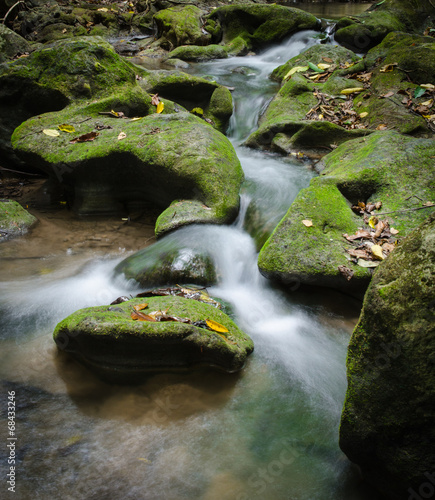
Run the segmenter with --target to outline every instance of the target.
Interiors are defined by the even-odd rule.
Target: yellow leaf
[[[369,219],[368,223],[371,228],[375,229],[376,225],[378,222],[378,218],[374,216],[371,216]]]
[[[284,81],[285,80],[289,79],[292,75],[298,72],[304,72],[309,70],[308,66],[296,66],[294,67],[288,71],[284,77]]]
[[[52,137],[57,137],[61,134],[56,130],[52,129],[43,129],[42,133],[43,132],[46,135]]]
[[[144,117],[135,117],[130,120],[131,121],[137,121],[142,119]]]
[[[426,106],[431,107],[433,105],[434,101],[434,99],[431,99],[422,103],[421,104],[422,106]]]
[[[368,116],[368,112],[363,112],[359,114],[360,118],[364,118]]]
[[[141,303],[143,304],[138,304],[134,306],[135,311],[140,311],[148,307],[148,303]]]
[[[213,320],[207,319],[206,322],[207,326],[212,330],[218,332],[226,333],[230,331],[224,326],[217,322]]]
[[[310,227],[314,225],[313,224],[311,220],[302,220],[302,222],[306,227]]]
[[[69,133],[72,133],[76,131],[74,127],[74,126],[66,124],[62,124],[58,126],[59,130]]]
[[[392,227],[390,227],[390,233],[393,235],[395,235],[399,233],[399,230],[396,229]]]
[[[431,84],[420,84],[420,87],[430,90],[435,90],[435,85]]]
[[[379,245],[374,245],[371,247],[371,251],[374,257],[375,257],[379,260],[384,260],[384,258],[381,246]]]
[[[318,116],[319,120],[323,120],[324,116],[325,115],[321,114]]]
[[[331,65],[330,64],[320,63],[321,64],[317,64],[317,65],[320,69],[325,70],[331,67]]]
[[[158,113],[162,113],[162,112],[164,109],[164,103],[160,101],[157,106],[156,111]]]
[[[97,10],[101,12],[108,12],[108,8],[102,7],[104,8],[98,8]]]
[[[140,460],[150,464],[152,463],[151,461],[145,458],[141,457],[139,457],[138,460]]]
[[[348,95],[354,93],[359,93],[365,90],[363,87],[358,87],[360,88],[350,88],[344,89],[339,93],[346,95]]]
[[[380,69],[380,72],[384,72],[382,73],[388,72],[392,72],[397,65],[398,67],[398,63],[391,63],[393,64],[388,64],[384,66]]]
[[[110,111],[110,112],[113,116],[118,117],[119,117],[119,113],[113,110]]]

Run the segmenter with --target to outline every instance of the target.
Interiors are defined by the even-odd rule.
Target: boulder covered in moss
[[[170,71],[158,70],[150,73],[139,82],[141,87],[145,89],[149,94],[157,94],[161,97],[176,102],[189,111],[194,111],[199,116],[205,119],[221,132],[225,132],[233,111],[233,105],[231,93],[227,88],[219,84],[200,77],[196,77],[180,71]]]
[[[248,137],[246,145],[253,148],[268,149],[283,153],[301,150],[307,154],[324,155],[332,145],[337,145],[350,139],[366,135],[371,132],[360,126],[358,119],[352,128],[344,125],[346,118],[341,120],[342,125],[332,122],[336,115],[341,116],[342,97],[340,93],[343,89],[361,87],[361,83],[353,79],[347,79],[340,76],[340,63],[344,66],[358,60],[357,56],[350,51],[336,46],[315,45],[274,70],[271,78],[284,82],[259,121],[259,128]],[[333,71],[325,83],[318,83],[310,79],[313,72],[309,72],[308,63],[313,64],[325,63],[325,58],[333,63],[328,63]],[[288,77],[284,78],[292,68],[307,68],[306,71],[297,72]],[[309,116],[313,109],[319,109],[313,116]],[[326,112],[321,111],[320,105],[325,106]]]
[[[137,298],[117,305],[93,307],[79,310],[60,322],[56,327],[53,336],[59,349],[68,353],[99,376],[111,382],[120,383],[141,383],[148,374],[158,371],[189,370],[200,368],[212,368],[232,373],[241,370],[245,364],[247,357],[253,350],[253,342],[228,316],[215,307],[195,300],[172,296]],[[150,316],[154,312],[167,315],[179,320],[145,321],[131,318],[136,315],[133,307],[144,303],[149,304],[139,313]]]
[[[193,223],[223,223],[231,221],[237,214],[239,203],[239,190],[244,175],[233,147],[227,138],[200,118],[186,112],[174,113],[174,104],[166,100],[164,112],[158,114],[150,96],[138,86],[92,103],[72,105],[59,112],[45,114],[28,120],[15,130],[12,140],[16,153],[25,161],[46,172],[62,184],[76,213],[83,215],[100,214],[127,214],[130,210],[153,203],[165,210],[157,222],[156,233],[160,235],[182,225]],[[73,134],[58,129],[63,123],[75,128]],[[58,136],[47,135],[43,130],[57,130]]]
[[[208,17],[204,27],[206,31],[212,34],[212,43],[231,44],[236,38],[244,41],[248,49],[257,49],[272,43],[276,43],[298,31],[308,29],[316,29],[319,23],[315,16],[301,10],[278,5],[258,4],[240,4],[236,5],[228,5],[215,9]]]
[[[386,0],[374,4],[365,12],[357,16],[347,17],[341,18],[336,25],[335,40],[342,45],[358,52],[366,51],[380,43],[386,35],[394,31],[398,31],[423,34],[424,30],[432,25],[435,19],[435,6],[430,0],[424,1],[411,2],[408,0]]]
[[[157,28],[157,36],[160,40],[160,46],[168,50],[171,50],[182,45],[207,45],[211,39],[211,35],[202,29],[203,22],[201,9],[193,5],[180,5],[159,11],[154,17]]]
[[[82,100],[106,96],[121,86],[135,86],[138,69],[118,55],[109,44],[99,37],[83,37],[76,39],[64,40],[43,46],[26,57],[1,65],[0,70],[0,149],[3,161],[13,168],[27,169],[13,152],[10,141],[13,130],[24,121],[33,116],[47,112],[60,110],[75,100]]]
[[[2,199],[0,202],[0,242],[12,237],[19,236],[25,234],[31,226],[36,223],[37,219],[23,208],[18,202],[7,199]]]
[[[382,202],[382,208],[376,212],[379,219],[388,221],[390,226],[397,230],[399,239],[404,237],[421,223],[434,208],[422,203],[434,202],[435,162],[435,145],[433,140],[407,137],[395,132],[377,132],[365,138],[348,141],[324,157],[324,169],[321,176],[313,179],[308,188],[301,190],[286,214],[263,247],[259,255],[258,265],[262,274],[277,281],[331,287],[358,295],[365,291],[371,277],[372,269],[357,264],[346,250],[356,246],[344,238],[342,234],[354,235],[358,229],[368,228],[362,217],[352,212],[351,207],[359,202],[370,203]],[[303,221],[310,221],[312,225],[305,226]]]
[[[384,263],[378,268],[366,293],[362,312],[349,344],[347,363],[348,387],[342,415],[340,430],[340,447],[352,462],[358,464],[365,478],[390,500],[429,498],[433,496],[435,480],[433,473],[435,461],[435,432],[433,423],[435,418],[435,300],[435,216],[433,215],[411,233]]]
[[[15,57],[21,55],[29,53],[32,49],[32,47],[30,43],[22,37],[13,31],[8,28],[3,24],[0,24],[0,64]]]
[[[169,53],[170,58],[180,59],[184,61],[201,62],[207,61],[215,59],[224,59],[228,57],[228,50],[224,47],[220,45],[215,44],[211,44],[206,46],[186,45],[180,46],[176,48]]]

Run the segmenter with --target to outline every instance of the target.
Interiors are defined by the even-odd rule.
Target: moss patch
[[[37,219],[23,208],[20,204],[15,201],[9,200],[0,200],[0,242],[4,241],[9,238],[25,234],[32,225],[36,223]]]

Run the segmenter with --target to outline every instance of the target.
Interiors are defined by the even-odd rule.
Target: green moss
[[[187,61],[205,61],[215,59],[220,59],[227,58],[228,54],[225,48],[219,45],[211,44],[207,46],[182,46],[178,47],[170,52],[170,58],[176,58]]]
[[[20,204],[15,201],[9,200],[0,200],[0,242],[4,241],[9,238],[25,234],[31,226],[35,223],[37,219],[23,208]]]

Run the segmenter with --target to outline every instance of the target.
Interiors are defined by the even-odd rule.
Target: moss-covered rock
[[[201,29],[203,23],[201,10],[197,7],[193,5],[182,5],[159,11],[154,17],[158,31],[157,35],[160,39],[160,45],[164,48],[170,50],[182,45],[207,45],[211,39],[211,35]]]
[[[212,42],[228,44],[237,38],[241,38],[249,48],[257,48],[279,41],[295,32],[305,29],[315,29],[318,25],[317,19],[312,15],[301,10],[277,5],[257,4],[246,4],[242,5],[228,5],[215,9],[208,17],[205,30],[212,34]]]
[[[0,202],[0,242],[4,241],[9,238],[25,234],[28,230],[37,220],[34,216],[28,213],[18,202],[6,199],[2,199]]]
[[[125,383],[140,383],[149,372],[173,370],[187,370],[205,367],[215,368],[228,372],[235,372],[243,368],[247,357],[253,350],[253,342],[228,316],[215,307],[193,300],[173,296],[145,298],[149,306],[141,312],[166,311],[172,316],[189,319],[192,323],[184,323],[177,321],[136,321],[131,318],[132,307],[146,301],[142,298],[136,299],[113,306],[102,306],[83,309],[76,312],[58,324],[54,332],[54,339],[59,349],[67,352],[101,377],[112,382]],[[204,323],[197,323],[204,326],[195,326],[192,322],[204,322],[211,320],[223,325],[228,332],[217,332],[207,329]]]
[[[223,59],[228,57],[228,52],[225,47],[215,44],[211,44],[206,46],[190,46],[186,45],[184,46],[180,46],[171,51],[169,55],[172,58],[177,58],[186,61],[200,62],[205,61],[216,59]]]
[[[350,206],[359,202],[383,202],[381,214],[385,213],[390,225],[399,230],[400,237],[404,237],[422,222],[432,208],[413,210],[408,209],[422,207],[419,200],[432,201],[435,190],[435,143],[430,140],[407,137],[395,132],[377,132],[366,138],[349,141],[324,157],[325,168],[320,177],[313,179],[307,189],[302,190],[260,252],[258,264],[262,274],[270,278],[289,283],[298,282],[304,284],[326,286],[357,293],[364,292],[372,272],[352,262],[344,249],[352,247],[343,237],[343,233],[354,234],[358,228],[364,226],[362,219],[353,213]],[[345,266],[355,273],[349,282],[338,267]],[[301,220],[312,220],[313,226],[305,227]]]
[[[141,87],[151,94],[157,93],[162,97],[174,101],[190,111],[196,108],[200,108],[203,112],[202,117],[211,120],[213,126],[222,132],[226,130],[228,123],[233,111],[232,98],[230,91],[227,88],[203,78],[192,76],[180,71],[153,71],[145,78],[140,81]]]
[[[27,53],[31,51],[32,47],[30,43],[19,35],[5,26],[4,24],[0,24],[0,64],[18,55]]]
[[[435,218],[433,214],[428,220],[410,234],[385,262],[379,266],[366,293],[362,312],[349,344],[347,364],[348,386],[340,427],[340,447],[352,461],[360,466],[364,477],[389,499],[407,499],[430,498],[434,490],[435,434],[433,423],[435,418],[435,379],[434,374],[435,352]]]
[[[123,260],[115,269],[115,274],[122,274],[128,279],[133,279],[143,287],[148,288],[156,286],[190,283],[208,286],[216,283],[216,275],[213,263],[210,257],[190,248],[179,245],[174,242],[163,240],[141,250]]]
[[[435,7],[430,1],[414,2],[407,0],[386,0],[382,2],[376,3],[365,12],[358,16],[342,18],[337,22],[335,36],[335,40],[344,46],[357,51],[357,52],[366,51],[380,43],[388,33],[396,31],[402,31],[421,34],[432,23],[435,18]]]
[[[126,213],[132,208],[151,202],[166,210],[159,218],[156,229],[158,235],[180,226],[195,222],[223,223],[232,220],[238,211],[239,191],[243,174],[234,149],[228,139],[198,117],[186,112],[173,113],[173,105],[167,100],[163,114],[156,114],[149,95],[137,87],[91,104],[72,105],[59,112],[47,114],[28,120],[15,130],[12,138],[13,146],[22,159],[36,166],[62,182],[77,213],[88,214]],[[71,143],[71,135],[62,131],[59,137],[45,136],[42,129],[56,129],[61,123],[75,126],[74,137],[93,132],[97,134],[92,142]],[[115,118],[110,115],[111,110],[122,111],[129,118]],[[133,117],[144,117],[133,121]]]

